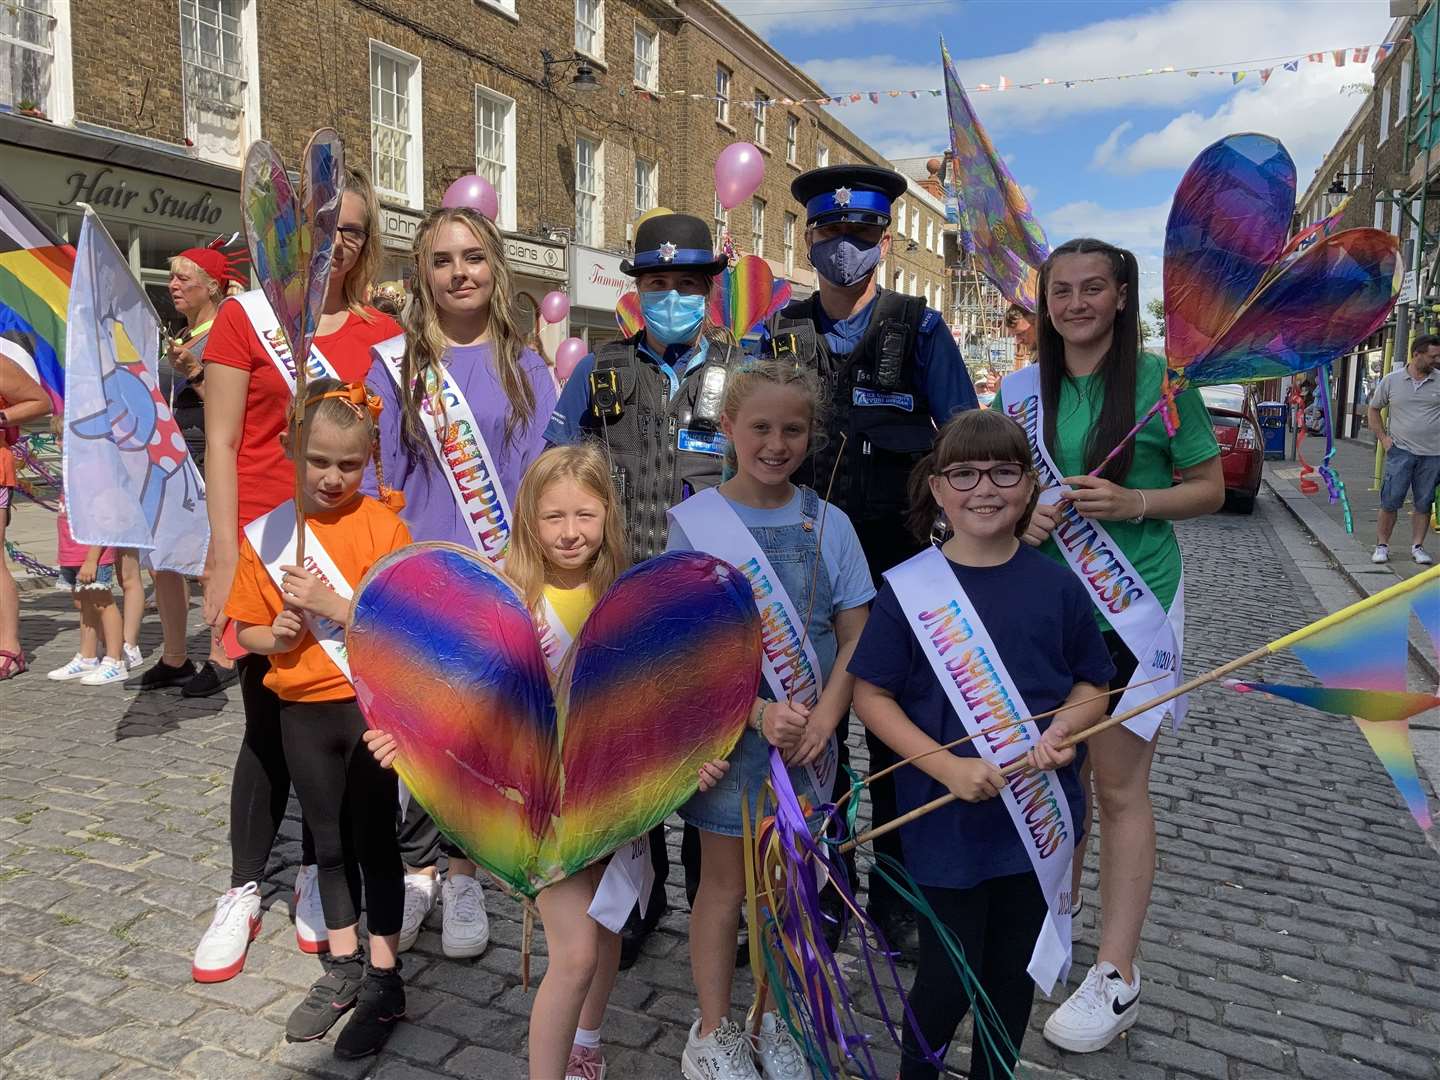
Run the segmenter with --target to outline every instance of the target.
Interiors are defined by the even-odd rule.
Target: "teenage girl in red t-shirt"
[[[289,384],[262,345],[238,298],[221,304],[204,352],[207,505],[211,531],[204,604],[205,618],[214,628],[225,629],[224,610],[235,572],[242,528],[294,496],[294,469],[279,443],[291,397]],[[240,681],[247,722],[232,781],[230,831],[232,854],[231,889],[218,900],[215,918],[196,953],[195,979],[220,982],[240,972],[249,938],[258,930],[259,886],[288,802],[290,778],[282,747],[278,697],[262,684],[270,665],[267,656],[250,655],[240,659]],[[379,259],[379,207],[367,174],[349,169],[339,217],[332,272],[314,344],[344,382],[363,382],[371,366],[370,347],[402,332],[396,321],[363,303]],[[312,842],[307,829],[302,829],[302,862],[292,903],[300,949],[314,954],[329,949],[320,902]]]

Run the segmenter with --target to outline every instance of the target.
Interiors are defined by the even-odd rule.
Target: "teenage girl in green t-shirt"
[[[1084,517],[1099,520],[1167,609],[1180,583],[1181,553],[1170,522],[1218,511],[1224,500],[1223,475],[1208,412],[1194,389],[1177,395],[1181,424],[1172,438],[1158,416],[1094,477],[1087,476],[1159,398],[1164,362],[1140,351],[1138,271],[1134,254],[1093,239],[1076,239],[1056,248],[1041,269],[1039,284],[1037,359],[1046,426],[1045,440],[1070,492],[1065,497]],[[1154,876],[1155,828],[1148,786],[1155,744],[1119,725],[1089,739],[1087,766],[1093,769],[1104,841],[1100,862],[1102,925],[1097,961],[1082,984],[1046,1023],[1047,1040],[1077,1053],[1099,1050],[1135,1021],[1140,979],[1135,960]],[[1039,506],[1024,539],[1060,557],[1049,537],[1059,518],[1058,506]],[[1102,619],[1117,671],[1114,688],[1124,688],[1136,668],[1135,657]],[[1076,849],[1074,895],[1078,897],[1084,844]]]

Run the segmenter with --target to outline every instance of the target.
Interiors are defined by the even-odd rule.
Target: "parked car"
[[[1200,392],[1209,412],[1215,436],[1220,447],[1227,505],[1242,513],[1252,513],[1260,485],[1264,459],[1264,444],[1252,394],[1246,386],[1236,384],[1201,387]]]

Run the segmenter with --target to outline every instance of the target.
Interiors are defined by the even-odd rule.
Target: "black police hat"
[[[840,221],[877,225],[889,225],[893,201],[905,192],[907,183],[904,177],[894,171],[876,166],[847,164],[814,169],[799,176],[792,182],[791,189],[793,197],[805,206],[807,225],[819,225]]]
[[[710,228],[704,220],[685,213],[671,213],[648,217],[636,230],[634,260],[621,260],[621,272],[633,277],[649,272],[685,269],[712,276],[724,270],[727,264],[725,256],[714,252]]]

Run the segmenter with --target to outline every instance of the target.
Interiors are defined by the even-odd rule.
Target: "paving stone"
[[[1393,1080],[1390,1074],[1384,1070],[1343,1057],[1308,1048],[1302,1047],[1297,1050],[1297,1063],[1300,1074],[1308,1080]]]
[[[82,1040],[104,1032],[117,1023],[115,1012],[99,1009],[68,995],[60,994],[51,997],[18,1017],[15,1021],[70,1039]]]
[[[1344,1055],[1381,1068],[1394,1077],[1430,1078],[1435,1076],[1437,1063],[1433,1057],[1428,1058],[1410,1051],[1391,1046],[1381,1041],[1346,1033],[1341,1037],[1340,1052]]]
[[[527,1080],[528,1068],[524,1058],[482,1047],[470,1046],[462,1050],[444,1062],[442,1068],[448,1074],[468,1080]],[[419,1080],[418,1076],[413,1078],[401,1072],[394,1080]],[[381,1074],[376,1080],[386,1080],[388,1074]],[[420,1074],[427,1078],[433,1077],[433,1073],[428,1072]]]
[[[5,1070],[15,1077],[33,1077],[39,1080],[98,1080],[119,1067],[123,1062],[121,1058],[111,1053],[75,1045],[68,1041],[40,1035],[6,1056],[2,1063]]]
[[[129,1023],[111,1029],[98,1037],[93,1045],[132,1059],[136,1059],[167,1069],[175,1069],[182,1060],[201,1046],[197,1039],[182,1036],[172,1031],[161,1031],[147,1024]]]

